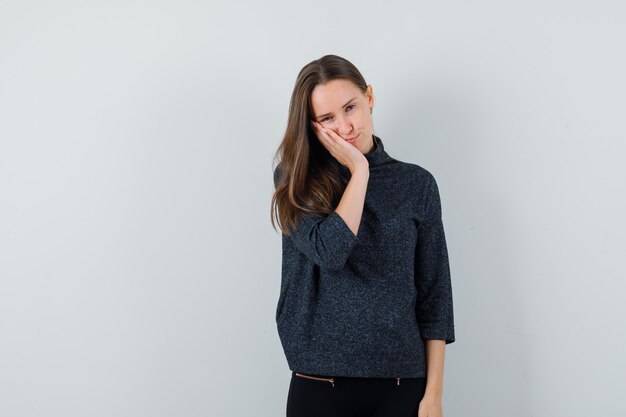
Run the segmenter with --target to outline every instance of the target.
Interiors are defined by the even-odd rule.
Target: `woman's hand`
[[[317,122],[311,121],[316,135],[322,144],[338,162],[345,166],[353,173],[357,168],[362,166],[369,169],[369,163],[364,155],[353,145],[347,142],[331,129],[326,129]]]
[[[422,399],[419,404],[418,413],[417,417],[443,417],[442,407],[442,403],[440,397],[434,397],[425,395]]]

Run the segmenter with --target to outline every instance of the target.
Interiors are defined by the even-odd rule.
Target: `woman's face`
[[[318,84],[312,92],[311,99],[313,110],[313,120],[317,121],[327,129],[331,129],[341,137],[351,143],[363,153],[369,152],[373,146],[373,135],[371,110],[374,102],[371,83],[367,88],[365,96],[351,81],[344,79],[334,79],[324,85]],[[355,138],[354,143],[349,140]]]

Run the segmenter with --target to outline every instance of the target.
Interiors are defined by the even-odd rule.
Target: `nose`
[[[343,136],[349,134],[352,130],[352,125],[350,119],[346,117],[341,117],[337,119],[338,123],[338,129],[339,133]]]

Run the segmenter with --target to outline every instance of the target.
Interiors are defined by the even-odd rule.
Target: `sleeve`
[[[327,269],[336,270],[343,268],[358,239],[343,219],[336,211],[327,216],[318,216],[312,215],[304,217],[296,228],[291,231],[291,235],[288,236],[299,251],[305,255],[310,261],[319,266]],[[274,181],[276,186],[279,175],[277,167],[274,173]]]
[[[431,339],[445,340],[446,344],[453,343],[455,339],[452,292],[449,263],[441,210],[439,191],[435,178],[429,173],[428,178],[428,183],[425,188],[424,207],[423,215],[418,227],[418,233],[415,257],[415,283],[417,291],[416,316],[421,335],[424,340]]]

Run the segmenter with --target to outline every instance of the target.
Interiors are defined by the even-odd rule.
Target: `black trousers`
[[[426,378],[383,378],[337,377],[292,371],[287,401],[286,417],[417,417],[419,404],[425,394]]]

